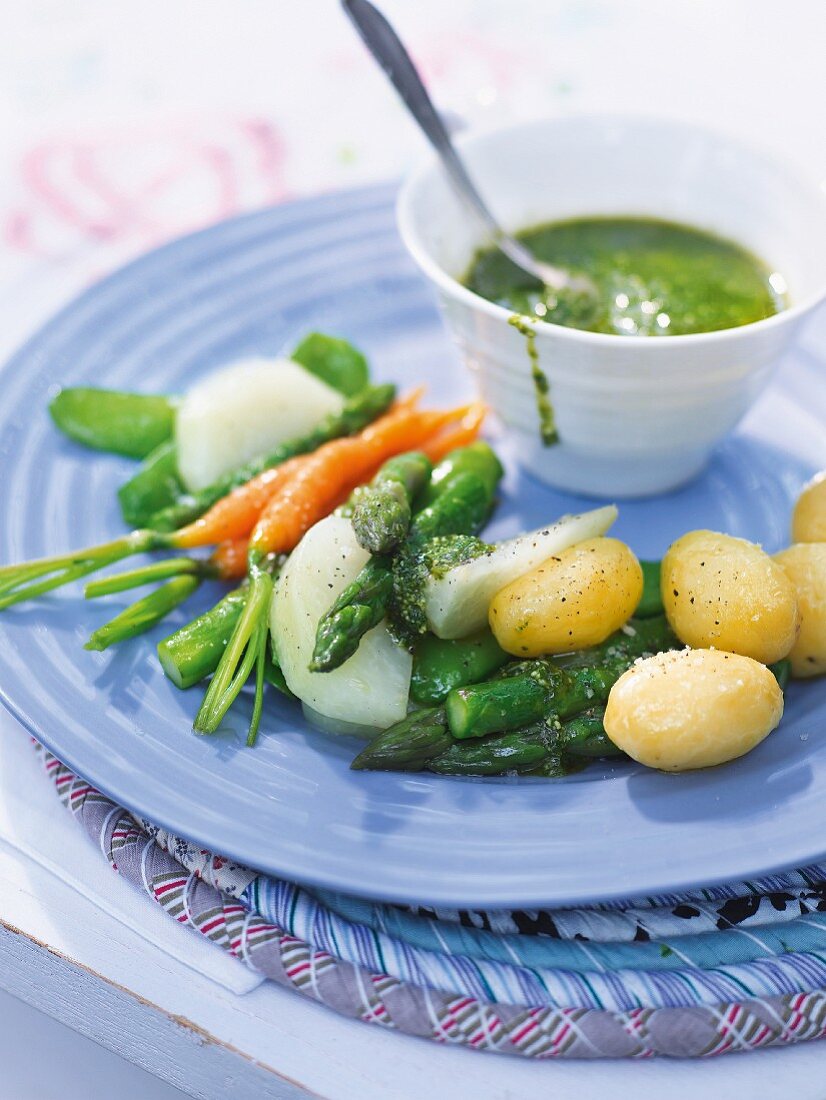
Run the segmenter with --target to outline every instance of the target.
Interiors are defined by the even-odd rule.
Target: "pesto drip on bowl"
[[[685,335],[738,327],[772,316],[787,307],[785,280],[757,257],[737,243],[692,227],[649,217],[581,217],[545,224],[519,232],[518,237],[537,258],[591,279],[597,290],[596,300],[580,293],[553,292],[516,266],[497,248],[478,250],[463,281],[473,292],[522,316],[603,334],[643,336]]]

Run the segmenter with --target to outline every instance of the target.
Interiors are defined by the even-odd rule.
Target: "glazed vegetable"
[[[424,635],[415,643],[411,689],[411,698],[420,705],[441,703],[452,689],[482,681],[508,661],[508,656],[488,629],[464,639],[442,640],[431,634]]]
[[[157,650],[161,665],[167,677],[179,688],[184,689],[192,686],[213,673],[222,656],[244,607],[246,595],[246,586],[242,586],[229,593],[212,608],[157,644]]]
[[[310,432],[325,418],[340,414],[344,401],[343,395],[292,360],[252,358],[235,363],[215,372],[190,389],[180,404],[175,423],[175,438],[178,455],[178,470],[184,484],[192,491],[202,490],[241,465],[297,436]]]
[[[319,619],[314,646],[309,668],[312,672],[329,672],[338,668],[355,654],[364,635],[385,618],[393,587],[390,563],[378,557],[370,557],[351,583],[344,588],[330,607],[326,609]]]
[[[247,535],[272,487],[285,477],[274,468],[297,454],[303,454],[319,436],[327,439],[331,431],[335,437],[343,431],[355,430],[353,425],[368,422],[392,400],[394,390],[391,385],[364,392],[340,416],[330,419],[312,433],[286,445],[265,458],[256,460],[227,480],[231,481],[253,470],[251,479],[264,470],[270,480],[265,479],[267,493],[262,494],[258,482],[247,487],[241,483],[231,502],[224,504],[210,517],[175,531],[165,529],[139,529],[111,542],[65,554],[0,568],[0,610],[24,600],[31,599],[88,575],[127,557],[152,550],[201,546]],[[201,506],[209,494],[229,492],[230,486],[219,491],[215,486],[185,507],[174,506],[177,514],[193,509],[198,516],[206,509]]]
[[[622,751],[608,738],[604,728],[605,707],[594,708],[572,718],[562,725],[558,734],[558,743],[566,754],[585,759],[608,758],[622,755]]]
[[[793,677],[807,678],[826,674],[826,542],[808,542],[794,545],[776,555],[774,559],[782,568],[791,581],[795,589],[800,617],[800,631],[789,655]]]
[[[311,452],[326,442],[360,431],[378,416],[386,411],[395,394],[395,387],[391,383],[369,387],[346,402],[340,413],[330,416],[305,435],[295,437],[266,454],[256,457],[197,493],[184,495],[174,503],[154,515],[149,526],[158,531],[173,531],[197,519],[219,500],[235,489],[293,457]]]
[[[87,387],[74,387],[61,390],[50,402],[49,411],[56,426],[72,439],[88,447],[142,459],[172,436],[175,419],[175,403],[167,397],[131,393]]]
[[[610,693],[604,720],[605,730],[612,741],[640,764],[667,771],[679,771],[714,766],[734,759],[750,751],[777,726],[783,714],[783,694],[771,670],[751,658],[719,650],[698,649],[659,654],[636,664],[619,679]]]
[[[501,543],[489,553],[429,579],[425,591],[425,609],[427,620],[434,633],[443,638],[455,638],[474,633],[487,625],[489,608],[494,596],[508,584],[539,566],[542,562],[580,541],[602,535],[616,519],[617,511],[614,506],[607,506],[581,515],[567,516],[544,528]]]
[[[532,770],[544,763],[554,754],[558,758],[559,752],[555,735],[543,723],[528,730],[518,730],[471,742],[454,741],[443,753],[428,760],[425,766],[429,771],[452,775],[484,775],[491,776]]]
[[[686,534],[671,545],[662,562],[661,593],[669,622],[680,639],[693,648],[711,647],[748,656],[767,664],[785,657],[793,647],[798,629],[798,611],[794,587],[782,568],[757,545],[743,539],[700,529]]]
[[[644,618],[664,614],[664,607],[661,592],[661,561],[652,561],[640,560],[639,564],[642,570],[643,580],[643,592],[634,614],[634,618]]]
[[[431,759],[446,751],[454,741],[447,727],[444,709],[439,707],[429,707],[413,711],[410,715],[378,734],[350,765],[352,770],[397,771],[419,771]]]
[[[89,650],[104,650],[110,646],[149,630],[164,618],[172,610],[194,593],[201,581],[197,576],[181,575],[175,577],[146,596],[136,602],[104,625],[93,632],[85,646]]]
[[[813,542],[826,542],[826,471],[822,471],[811,480],[802,490],[795,504],[792,520],[792,539],[794,543]]]
[[[396,604],[401,617],[406,612],[421,615],[419,594],[426,575],[427,566],[422,557],[424,544],[433,537],[463,530],[475,530],[483,524],[492,506],[494,493],[502,472],[501,464],[487,444],[477,443],[454,452],[436,467],[426,498],[428,504],[416,515],[392,573],[390,563],[382,558],[372,557],[360,573],[320,619],[311,667],[314,672],[325,672],[337,668],[355,652],[364,633],[384,617],[392,602]],[[391,593],[399,591],[401,598],[391,601]]]
[[[639,657],[669,648],[673,643],[673,637],[664,618],[653,618],[630,623],[631,633],[621,632],[597,651],[593,665],[565,665],[546,660],[529,660],[506,667],[506,675],[487,682],[451,691],[446,700],[446,711],[451,732],[457,739],[481,737],[491,733],[519,728],[537,721],[566,718],[606,700],[611,687],[630,664]]]
[[[314,525],[291,555],[278,582],[272,602],[270,620],[274,654],[291,690],[315,710],[328,717],[377,728],[387,727],[403,718],[406,713],[412,660],[410,655],[393,641],[385,625],[381,623],[368,631],[354,656],[342,667],[325,674],[309,671],[309,665],[315,640],[316,625],[331,597],[335,598],[358,574],[370,555],[357,542],[350,522],[343,517],[331,516]]]
[[[128,526],[135,528],[148,525],[153,515],[176,501],[184,490],[177,470],[177,452],[174,441],[170,439],[160,444],[146,457],[138,470],[118,491],[118,498],[124,520]]]
[[[614,538],[589,538],[561,551],[498,592],[490,604],[489,617],[491,629],[501,648],[516,656],[538,656],[561,653],[600,644],[629,619],[640,600],[643,589],[643,575],[637,559],[625,544]]]
[[[360,545],[373,554],[387,553],[394,549],[407,535],[412,515],[412,500],[429,479],[432,467],[429,459],[420,452],[409,452],[394,457],[384,464],[373,480],[359,496],[352,513],[352,524]]]
[[[369,371],[366,358],[352,345],[343,339],[316,332],[306,335],[289,357],[334,389],[348,397],[352,397],[361,392],[369,383]]]
[[[249,588],[246,607],[195,718],[194,728],[203,733],[214,733],[254,666],[256,673],[255,701],[248,739],[250,745],[255,740],[263,695],[263,672],[268,632],[267,618],[273,587],[270,572],[261,566],[272,555],[291,551],[306,532],[391,454],[414,448],[456,416],[457,412],[420,412],[404,402],[355,437],[331,441],[303,459],[295,459],[298,464],[284,486],[270,498],[250,535],[248,557]]]

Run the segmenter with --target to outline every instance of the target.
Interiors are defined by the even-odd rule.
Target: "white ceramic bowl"
[[[525,337],[509,323],[510,312],[477,296],[458,282],[484,238],[484,230],[462,206],[438,163],[431,162],[404,184],[398,203],[399,228],[409,251],[435,287],[448,327],[487,402],[514,436],[520,461],[545,482],[574,492],[611,497],[646,496],[676,487],[701,471],[716,443],[736,424],[766,385],[773,367],[805,319],[826,296],[826,196],[818,186],[726,136],[678,122],[641,118],[572,116],[527,123],[461,139],[462,150],[483,193],[507,230],[515,231],[544,222],[581,215],[645,215],[687,223],[742,243],[781,274],[788,285],[791,308],[763,321],[713,333],[653,338],[590,333],[537,321],[534,326],[539,365],[548,378],[561,442],[543,447]]]

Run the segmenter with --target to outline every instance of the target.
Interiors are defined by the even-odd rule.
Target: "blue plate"
[[[347,769],[357,743],[311,731],[296,707],[270,694],[258,748],[244,749],[245,706],[213,738],[196,737],[190,730],[201,692],[178,692],[160,672],[153,645],[170,627],[101,655],[82,649],[89,632],[128,600],[85,602],[76,588],[0,615],[0,686],[5,703],[33,734],[78,773],[129,808],[210,849],[270,873],[382,899],[472,907],[571,903],[656,892],[753,875],[785,865],[802,865],[826,852],[823,805],[826,788],[826,682],[792,686],[782,726],[748,757],[719,769],[674,777],[639,768],[598,764],[567,780],[463,780],[432,776],[352,773]],[[56,318],[8,364],[2,377],[0,520],[0,561],[12,562],[107,540],[122,529],[114,493],[131,468],[125,461],[88,452],[63,439],[51,425],[45,406],[55,385],[85,383],[174,393],[233,356],[286,349],[310,329],[346,335],[368,351],[379,375],[406,384],[427,381],[434,399],[444,403],[468,394],[468,381],[441,328],[428,292],[403,252],[394,227],[390,190],[380,187],[270,209],[214,227],[154,252],[91,289]],[[777,383],[741,431],[722,446],[705,476],[664,499],[624,504],[615,531],[645,557],[659,556],[673,538],[691,527],[710,527],[761,541],[770,552],[784,545],[794,493],[817,466],[826,466],[826,389],[821,364],[803,347],[782,366]],[[493,538],[533,527],[588,502],[551,491],[510,467]],[[201,591],[174,625],[213,602],[217,592]]]

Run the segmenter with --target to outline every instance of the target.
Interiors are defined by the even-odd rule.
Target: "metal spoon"
[[[342,0],[343,6],[365,44],[394,86],[412,115],[438,154],[458,192],[486,226],[495,244],[516,265],[555,292],[566,291],[596,296],[596,288],[589,278],[573,275],[565,270],[539,260],[519,241],[502,229],[478,192],[454,146],[447,130],[426,90],[409,54],[390,23],[369,0]]]

